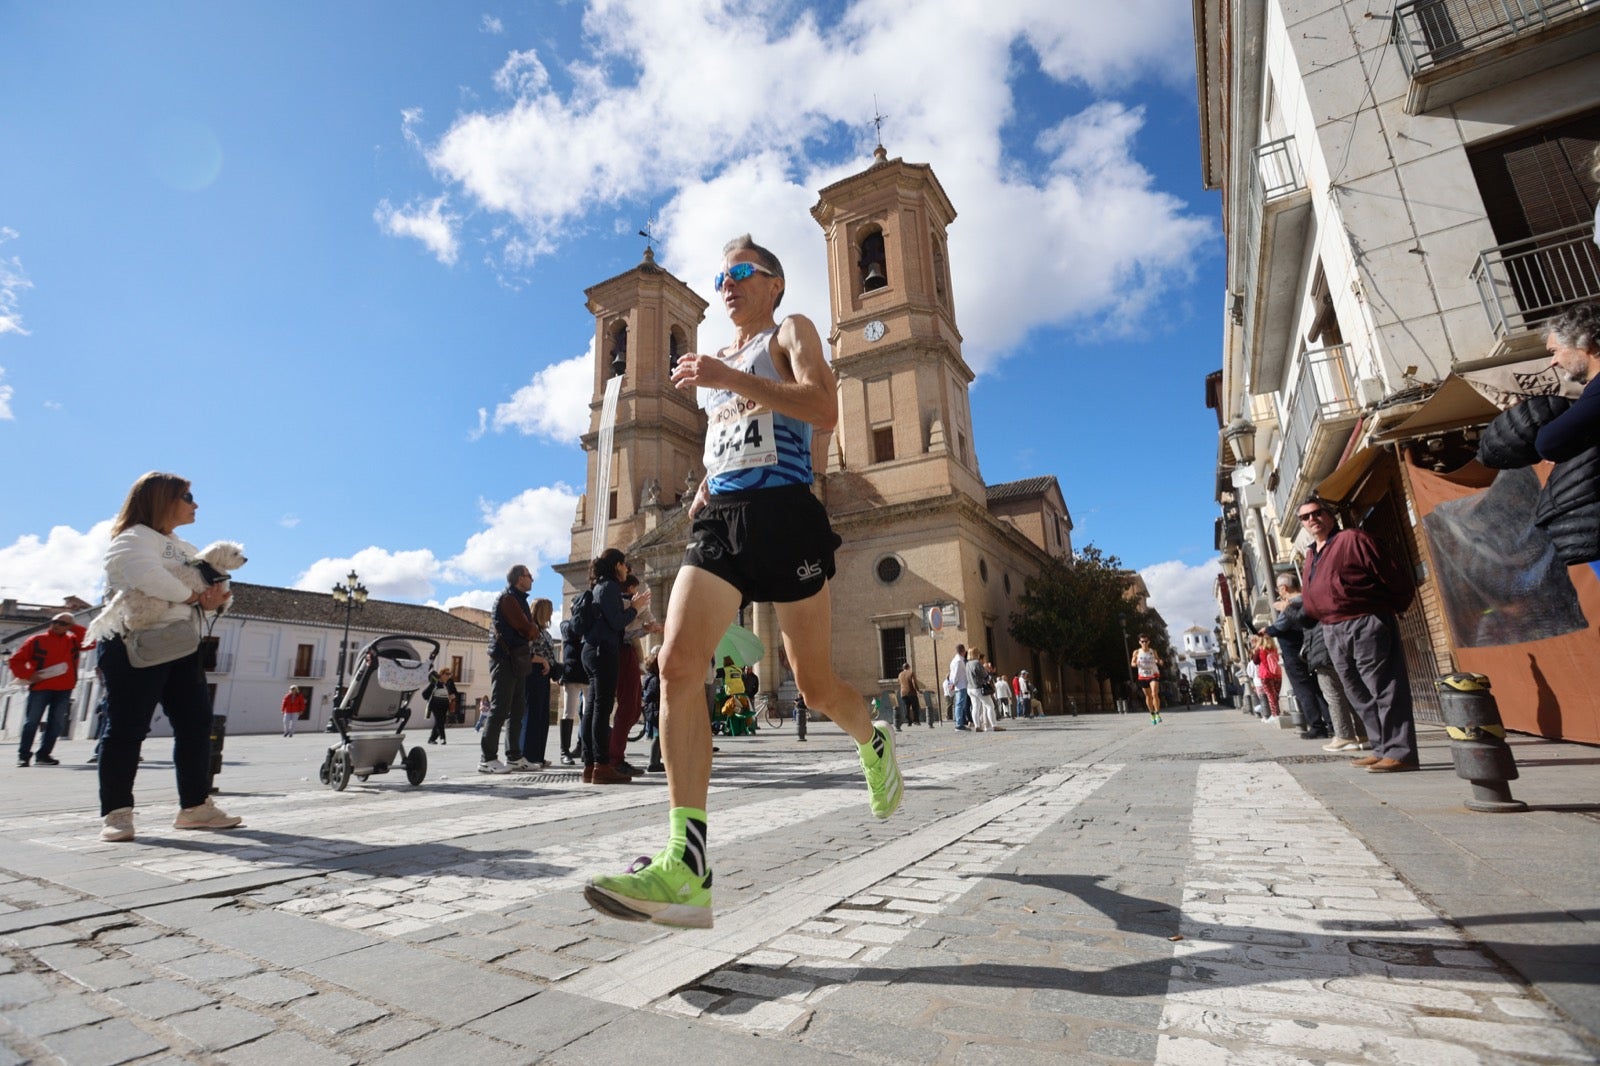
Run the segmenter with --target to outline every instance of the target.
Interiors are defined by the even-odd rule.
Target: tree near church
[[[1158,614],[1131,598],[1130,572],[1122,568],[1119,559],[1090,544],[1067,559],[1053,559],[1025,583],[1018,610],[1010,615],[1010,634],[1025,646],[1050,654],[1058,664],[1082,670],[1094,670],[1102,679],[1128,680],[1128,647],[1123,638],[1133,641],[1141,631],[1150,634],[1154,648],[1166,664],[1173,661],[1166,629]]]

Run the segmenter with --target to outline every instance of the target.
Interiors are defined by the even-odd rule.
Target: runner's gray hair
[[[786,286],[786,279],[781,263],[774,253],[754,242],[750,234],[745,233],[727,242],[723,249],[724,260],[737,252],[748,251],[754,254],[762,266],[784,281]],[[774,302],[775,309],[781,301],[783,293],[781,290]]]
[[[1549,322],[1546,328],[1546,334],[1555,338],[1562,346],[1576,348],[1591,353],[1600,354],[1600,304],[1587,304],[1573,307]]]

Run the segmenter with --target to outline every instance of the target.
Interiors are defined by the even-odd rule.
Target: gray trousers
[[[1341,740],[1365,739],[1365,727],[1353,716],[1337,674],[1330,668],[1313,671],[1313,676],[1327,705],[1335,738]]]
[[[517,676],[509,664],[491,658],[490,663],[491,691],[491,708],[488,723],[482,730],[481,747],[482,759],[486,762],[495,760],[498,756],[501,730],[505,728],[507,761],[513,761],[522,757],[520,748],[525,708],[525,678]]]
[[[1362,721],[1376,757],[1414,762],[1418,757],[1411,694],[1398,624],[1393,615],[1366,615],[1340,622],[1322,623],[1329,656],[1351,708]]]

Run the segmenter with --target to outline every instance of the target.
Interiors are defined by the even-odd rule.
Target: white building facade
[[[233,607],[216,622],[211,635],[219,640],[216,669],[208,673],[215,714],[226,715],[228,734],[270,734],[282,731],[282,701],[292,686],[306,695],[308,709],[299,729],[316,731],[329,722],[342,656],[349,655],[343,677],[348,684],[357,650],[376,637],[392,634],[423,636],[440,642],[437,666],[453,668],[465,708],[488,691],[488,630],[437,608],[369,599],[348,614],[328,594],[235,582]],[[95,672],[95,653],[84,654],[72,705],[69,738],[87,738],[94,729],[94,711],[103,690]],[[7,672],[0,680],[0,734],[13,739],[20,732],[27,689],[13,684]],[[152,725],[151,736],[171,735],[165,719],[158,713]],[[425,727],[419,706],[412,728]],[[14,634],[12,647],[31,634]],[[92,613],[79,618],[86,625]]]
[[[1222,191],[1228,247],[1222,369],[1207,385],[1219,425],[1217,548],[1223,553],[1226,580],[1218,586],[1231,652],[1242,655],[1248,633],[1267,621],[1274,575],[1293,566],[1297,504],[1316,490],[1411,564],[1419,579],[1419,601],[1401,620],[1421,714],[1434,677],[1451,669],[1451,646],[1419,538],[1408,469],[1452,470],[1471,456],[1480,426],[1520,396],[1565,388],[1545,366],[1539,325],[1560,310],[1600,298],[1600,250],[1593,241],[1598,178],[1592,169],[1600,139],[1600,4],[1590,0],[1414,0],[1355,4],[1326,0],[1193,0],[1205,182]]]

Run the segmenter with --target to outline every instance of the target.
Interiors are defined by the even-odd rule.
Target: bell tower
[[[595,320],[593,384],[590,427],[580,440],[587,455],[586,487],[572,530],[572,565],[590,560],[594,521],[606,522],[605,545],[627,548],[658,524],[665,510],[675,505],[699,470],[705,418],[695,405],[693,394],[674,389],[669,376],[678,357],[696,351],[698,329],[708,305],[685,284],[657,265],[649,247],[635,268],[585,290],[586,305]],[[622,378],[611,434],[609,485],[602,500],[595,498],[601,463],[602,419],[607,386],[616,377]]]
[[[974,375],[963,359],[950,282],[947,230],[956,213],[930,166],[890,159],[880,144],[869,168],[821,190],[811,213],[826,234],[832,325],[828,334],[833,368],[839,380],[840,417],[828,463],[827,502],[832,513],[964,495],[983,508],[987,499],[973,440],[967,391]]]

